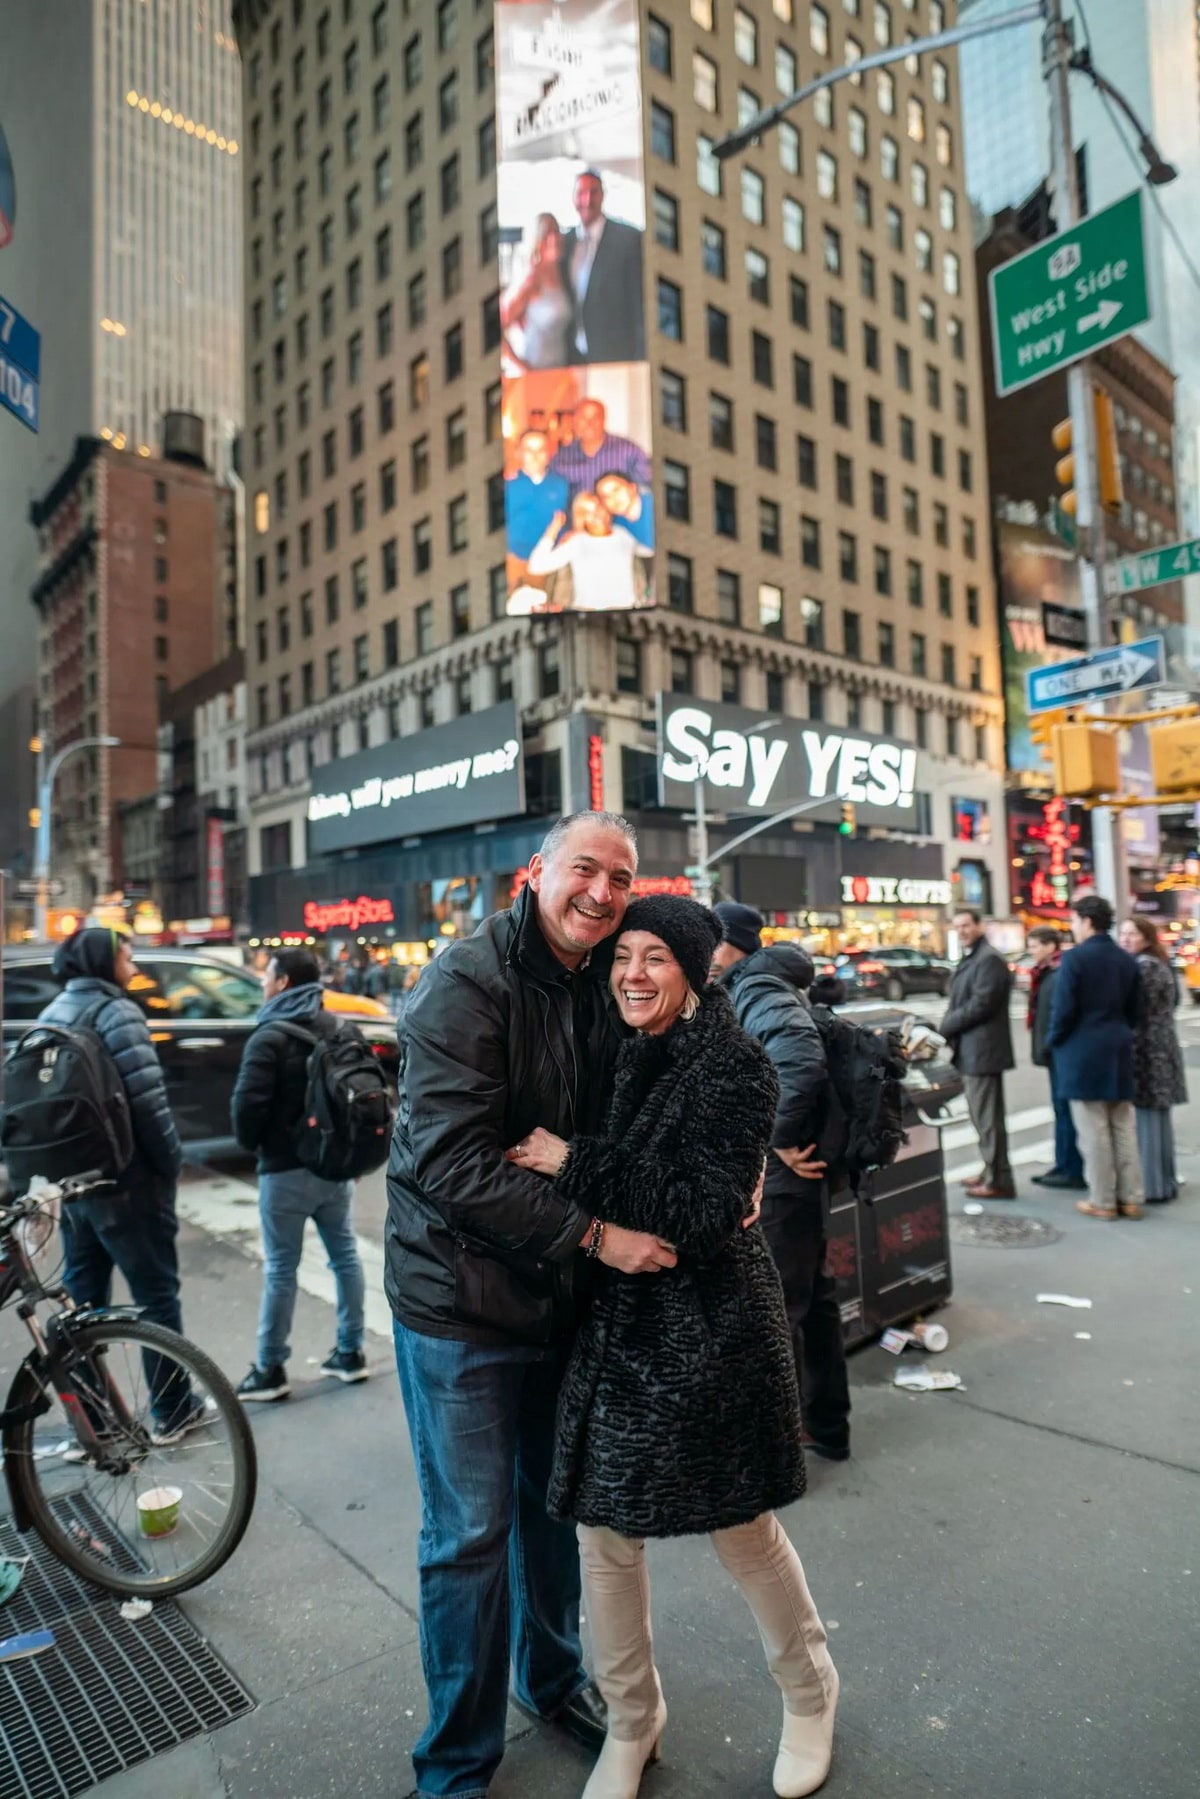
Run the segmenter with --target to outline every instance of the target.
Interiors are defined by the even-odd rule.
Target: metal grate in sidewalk
[[[55,1645],[38,1656],[0,1666],[0,1799],[67,1799],[192,1737],[206,1733],[253,1709],[252,1697],[172,1601],[156,1602],[153,1614],[138,1624],[121,1619],[118,1601],[87,1586],[59,1564],[32,1533],[22,1538],[7,1517],[0,1521],[0,1554],[32,1557],[17,1596],[0,1611],[0,1637],[45,1627],[55,1631]],[[94,1531],[111,1529],[83,1498],[65,1501],[67,1512]]]

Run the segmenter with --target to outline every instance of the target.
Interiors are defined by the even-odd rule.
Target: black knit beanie
[[[681,966],[690,987],[698,996],[707,985],[713,952],[722,940],[721,924],[712,911],[692,899],[667,896],[652,896],[634,900],[627,908],[620,932],[643,931],[658,937],[665,943]]]
[[[763,914],[753,907],[736,901],[721,901],[712,910],[722,926],[724,940],[748,955],[762,948],[761,933],[764,923]]]

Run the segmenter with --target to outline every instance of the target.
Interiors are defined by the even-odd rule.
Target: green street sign
[[[1101,212],[1039,244],[992,271],[989,277],[997,393],[1002,397],[1086,356],[1150,319],[1140,191],[1136,191]]]
[[[1200,573],[1200,538],[1195,538],[1117,560],[1105,567],[1105,584],[1107,593],[1112,596],[1132,593]]]

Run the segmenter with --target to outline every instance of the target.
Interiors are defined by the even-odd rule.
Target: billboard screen
[[[1026,677],[1030,670],[1072,657],[1074,650],[1046,645],[1042,605],[1048,603],[1077,609],[1079,603],[1078,570],[1074,552],[1044,528],[999,521],[996,528],[999,549],[1002,620],[1002,655],[1005,687],[1006,759],[1009,771],[1044,775],[1049,783],[1049,767],[1030,735],[1026,698]]]
[[[510,816],[524,811],[524,776],[519,724],[514,702],[508,702],[317,767],[313,770],[307,815],[309,854],[314,856]]]
[[[651,384],[646,352],[644,269],[645,206],[637,0],[497,0],[495,10],[498,224],[500,262],[508,609],[511,615],[570,610],[625,610],[653,604],[655,533],[651,453]]]

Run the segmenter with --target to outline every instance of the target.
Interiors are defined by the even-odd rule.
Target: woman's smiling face
[[[652,933],[641,931],[623,932],[616,943],[610,986],[624,1022],[637,1030],[658,1035],[674,1022],[687,1000],[688,986],[683,970],[665,943]]]

